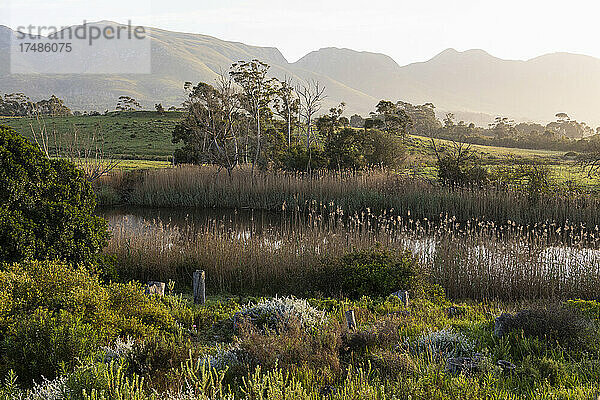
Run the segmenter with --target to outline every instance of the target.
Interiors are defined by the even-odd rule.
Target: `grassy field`
[[[81,132],[90,132],[96,129],[104,133],[107,150],[116,157],[123,159],[131,159],[165,161],[170,160],[176,147],[171,141],[172,132],[177,122],[181,118],[182,114],[178,112],[166,112],[162,114],[150,111],[122,113],[116,112],[101,116],[75,116],[46,118],[40,122],[50,130],[55,129],[60,132],[71,132],[75,129]],[[32,140],[32,127],[38,131],[41,123],[32,118],[0,118],[0,125],[8,125]]]
[[[565,151],[538,150],[513,148],[494,146],[488,146],[473,144],[471,144],[472,149],[482,156],[503,157],[518,157],[530,159],[534,158],[551,159],[558,161],[563,159]],[[429,146],[431,138],[415,135],[411,135],[409,136],[422,146],[425,147]],[[435,139],[437,143],[444,145],[448,145],[452,142],[442,139]]]

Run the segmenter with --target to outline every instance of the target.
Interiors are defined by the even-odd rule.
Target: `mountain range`
[[[406,101],[414,104],[435,103],[439,114],[452,111],[460,119],[482,125],[501,115],[520,121],[552,121],[556,113],[562,112],[595,126],[600,124],[600,59],[589,56],[565,53],[553,53],[525,61],[499,59],[481,50],[459,51],[448,49],[427,61],[401,66],[390,57],[383,54],[335,48],[324,48],[310,53],[294,63],[289,63],[278,49],[271,47],[258,47],[199,34],[175,32],[149,27],[146,32],[151,39],[151,74],[98,75],[94,74],[10,74],[9,52],[11,37],[16,32],[0,25],[0,93],[23,92],[33,99],[46,98],[54,93],[75,110],[102,110],[114,109],[118,96],[131,95],[148,108],[159,102],[164,106],[179,105],[185,98],[183,82],[213,82],[221,71],[226,71],[233,62],[257,58],[271,65],[271,75],[280,78],[288,77],[296,81],[319,80],[326,88],[327,97],[324,110],[343,101],[347,104],[347,114],[368,114],[381,99]],[[95,23],[100,26],[115,23],[104,21]]]

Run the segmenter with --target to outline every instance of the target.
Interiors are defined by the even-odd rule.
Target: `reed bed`
[[[399,216],[392,212],[374,213],[369,209],[348,215],[341,207],[314,203],[310,212],[293,211],[281,212],[281,223],[266,226],[240,225],[229,219],[208,218],[205,224],[179,226],[159,221],[147,221],[133,226],[127,219],[112,224],[113,236],[106,250],[107,254],[115,256],[122,276],[143,280],[173,280],[187,285],[195,268],[205,270],[208,278],[208,290],[214,293],[291,294],[301,295],[311,293],[314,282],[326,260],[340,256],[353,249],[363,249],[381,246],[392,249],[410,249],[419,260],[424,272],[432,282],[440,284],[451,298],[485,300],[516,300],[582,298],[600,298],[600,235],[597,228],[589,230],[583,226],[544,224],[521,226],[512,221],[502,224],[475,219],[462,223],[455,217],[439,216],[436,220],[416,219],[411,215]]]
[[[513,221],[520,225],[534,225],[541,222],[554,222],[560,224],[584,224],[589,227],[600,225],[599,198],[586,194],[577,194],[556,192],[545,196],[533,203],[525,191],[493,186],[483,188],[455,189],[444,187],[430,181],[405,177],[385,170],[373,170],[364,172],[323,172],[312,174],[255,171],[245,168],[236,169],[230,178],[226,172],[210,166],[182,166],[178,167],[144,171],[118,172],[103,178],[98,191],[101,205],[120,204],[157,207],[190,207],[271,210],[309,210],[316,204],[334,204],[349,214],[369,209],[378,213],[389,210],[397,215],[406,215],[410,211],[414,218],[436,219],[440,215],[452,215],[462,222],[477,218],[503,223]]]

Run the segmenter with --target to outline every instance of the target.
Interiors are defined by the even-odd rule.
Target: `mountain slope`
[[[600,60],[592,57],[562,53],[546,55],[527,61],[515,61],[498,59],[481,50],[459,52],[450,48],[428,61],[400,66],[386,55],[345,49],[327,48],[312,52],[294,63],[288,63],[277,48],[252,46],[199,34],[172,32],[148,27],[147,31],[152,41],[152,74],[105,75],[8,75],[7,51],[12,31],[0,25],[0,92],[22,91],[35,99],[55,94],[63,98],[75,109],[113,109],[119,95],[131,95],[148,108],[159,102],[166,106],[181,104],[184,98],[183,85],[185,81],[212,83],[220,72],[226,72],[233,62],[257,58],[270,64],[272,75],[280,78],[289,77],[296,81],[318,80],[326,87],[328,96],[324,109],[343,101],[347,103],[348,114],[356,113],[367,114],[380,99],[401,100],[417,103],[433,102],[440,112],[451,111],[463,115],[476,115],[481,123],[485,123],[486,116],[504,115],[520,120],[527,119],[543,121],[551,120],[557,112],[565,112],[573,117],[595,125],[600,123],[600,115],[596,110],[600,108]],[[96,24],[103,25],[109,23],[104,21]]]

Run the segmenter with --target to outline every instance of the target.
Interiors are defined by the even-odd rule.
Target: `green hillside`
[[[76,116],[47,118],[41,121],[31,118],[0,118],[0,125],[9,125],[33,140],[32,126],[37,133],[44,125],[48,131],[55,130],[62,133],[76,131],[86,133],[96,131],[104,133],[106,151],[120,159],[166,161],[170,159],[176,146],[171,143],[171,137],[174,127],[182,114],[178,112],[166,112],[161,114],[149,111],[123,113],[115,112],[100,116]]]

